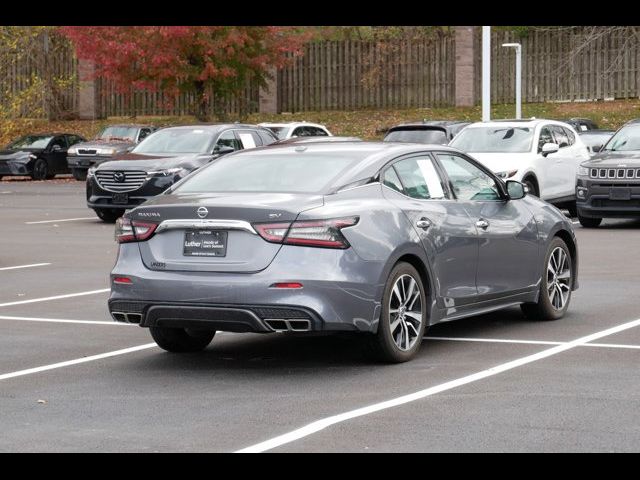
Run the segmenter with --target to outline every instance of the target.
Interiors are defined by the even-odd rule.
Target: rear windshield
[[[360,161],[360,156],[349,153],[349,156],[335,152],[330,153],[316,152],[286,152],[253,154],[248,152],[225,157],[200,170],[176,189],[177,193],[204,192],[273,192],[296,193],[319,193],[324,191],[342,177],[349,169]]]
[[[396,130],[388,133],[385,137],[383,141],[388,142],[403,142],[429,144],[448,144],[447,134],[442,130],[436,129],[431,130],[425,129],[418,129],[416,130]]]

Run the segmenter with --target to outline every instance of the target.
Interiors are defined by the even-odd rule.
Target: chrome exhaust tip
[[[294,332],[303,332],[311,330],[311,322],[307,319],[264,319],[264,323],[273,331],[278,332],[285,332],[289,331]]]

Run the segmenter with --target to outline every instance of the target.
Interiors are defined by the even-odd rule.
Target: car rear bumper
[[[111,275],[111,291],[109,309],[115,321],[135,323],[145,327],[157,325],[190,327],[207,325],[216,330],[266,332],[282,330],[307,331],[376,331],[383,285],[378,284],[382,266],[373,262],[365,262],[365,268],[356,268],[357,262],[363,262],[352,249],[342,250],[314,249],[307,247],[284,246],[268,268],[259,272],[251,273],[184,272],[149,270],[142,262],[137,244],[123,244],[116,264]],[[296,289],[271,288],[276,282],[301,282],[304,288]],[[119,284],[112,281],[117,275],[131,278],[131,284]],[[135,314],[123,316],[116,313]]]

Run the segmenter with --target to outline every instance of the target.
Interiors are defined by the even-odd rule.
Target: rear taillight
[[[121,217],[116,221],[115,238],[118,243],[124,243],[142,241],[146,240],[152,236],[158,225],[154,223],[136,221],[132,221],[125,217]]]
[[[350,246],[348,242],[341,232],[341,228],[350,227],[356,225],[359,219],[358,217],[349,217],[345,218],[321,220],[298,221],[290,223],[256,224],[253,225],[259,234],[268,242],[295,245],[317,247],[346,249]]]

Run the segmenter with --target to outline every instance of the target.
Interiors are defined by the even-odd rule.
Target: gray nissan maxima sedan
[[[344,331],[361,332],[363,339],[387,362],[407,361],[417,353],[427,326],[521,304],[525,316],[540,320],[558,319],[566,313],[573,290],[577,288],[578,254],[571,223],[558,209],[533,196],[526,195],[522,183],[501,180],[483,166],[455,148],[437,145],[356,142],[274,146],[229,154],[181,180],[164,193],[126,213],[117,223],[116,238],[120,244],[117,262],[111,274],[110,312],[115,320],[147,326],[159,346],[174,353],[203,350],[217,332]]]

